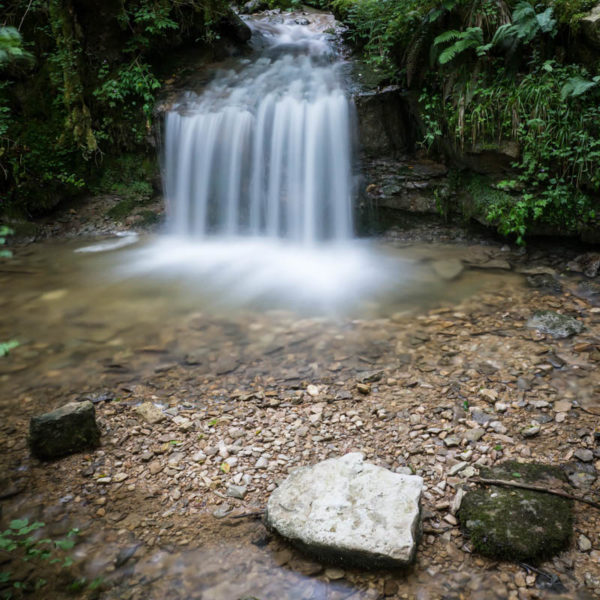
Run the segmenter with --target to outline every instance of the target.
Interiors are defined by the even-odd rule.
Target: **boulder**
[[[398,474],[365,462],[362,453],[351,453],[339,458],[329,459],[311,466],[296,469],[269,498],[266,514],[267,525],[302,550],[323,561],[364,568],[392,568],[406,565],[414,559],[420,528],[420,500],[424,481],[418,476]]]
[[[222,18],[219,24],[219,28],[225,36],[240,44],[244,44],[250,40],[252,36],[252,32],[250,28],[240,17],[240,16],[230,9]]]
[[[552,311],[546,310],[536,312],[533,317],[529,319],[527,326],[536,329],[542,333],[548,334],[555,338],[566,338],[581,333],[585,327],[578,319]]]
[[[554,555],[568,546],[573,530],[573,504],[572,500],[541,492],[491,485],[467,493],[464,497],[458,515],[462,529],[470,538],[474,551],[491,558],[525,562],[535,562]],[[515,461],[508,461],[490,469],[482,468],[480,472],[482,478],[529,483],[552,489],[566,481],[565,473],[559,468],[535,463],[520,464]]]
[[[51,412],[41,415],[32,417],[30,421],[30,430],[29,443],[32,454],[41,460],[50,460],[58,458],[80,451],[97,447],[100,440],[100,432],[95,419],[95,410],[91,401],[69,403]]]
[[[587,41],[596,48],[600,48],[600,2],[591,11],[581,18],[580,23],[582,33]]]

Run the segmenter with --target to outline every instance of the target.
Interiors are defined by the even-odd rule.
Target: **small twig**
[[[258,510],[245,512],[237,514],[227,515],[227,518],[236,519],[255,517],[261,517],[264,515],[265,511],[264,509],[260,509]]]
[[[582,406],[576,406],[578,407],[573,407],[579,409],[586,413],[590,414],[594,416],[600,417],[600,413],[595,412]]]
[[[493,479],[471,478],[469,481],[474,483],[486,485],[493,485],[510,487],[546,493],[562,497],[568,499],[587,504],[595,508],[600,509],[600,503],[577,496],[575,496],[561,490],[556,490],[547,488],[540,486],[518,482]]]

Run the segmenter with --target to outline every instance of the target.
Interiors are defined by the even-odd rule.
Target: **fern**
[[[555,35],[557,22],[553,17],[553,8],[550,7],[541,13],[536,13],[534,7],[527,2],[520,2],[514,9],[512,17],[512,23],[503,25],[498,28],[492,40],[492,45],[496,46],[501,45],[506,45],[510,46],[514,49],[519,43],[529,44],[539,33],[546,33],[551,35]]]
[[[564,100],[569,97],[577,97],[582,95],[592,89],[598,87],[600,90],[600,76],[596,76],[592,80],[588,80],[578,75],[569,78],[562,88],[561,91],[561,98]]]
[[[483,44],[483,30],[479,27],[470,27],[464,31],[450,30],[443,33],[436,37],[434,41],[434,48],[451,42],[455,43],[445,48],[438,57],[438,62],[442,65],[449,63],[468,50],[475,50],[479,56],[484,54],[488,46]]]

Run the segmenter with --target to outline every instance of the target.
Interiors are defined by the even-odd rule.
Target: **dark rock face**
[[[250,27],[231,9],[222,19],[219,25],[219,29],[228,37],[234,41],[243,44],[251,40],[252,34]]]
[[[100,439],[100,432],[95,419],[95,412],[93,404],[89,401],[67,404],[49,413],[33,417],[30,422],[30,432],[29,443],[32,454],[41,460],[50,460],[58,458],[80,451],[97,447]]]
[[[474,551],[488,557],[513,561],[534,562],[552,556],[568,546],[573,530],[573,501],[546,493],[491,485],[487,487],[468,492],[465,496],[458,514],[463,531],[470,537]],[[482,469],[480,475],[484,478],[523,482],[554,488],[565,480],[565,475],[560,468],[533,463],[525,464],[509,461],[490,469]]]
[[[381,90],[362,93],[355,97],[359,129],[359,133],[361,149],[365,156],[372,157],[388,157],[401,155],[413,150],[414,142],[414,133],[411,123],[409,102],[402,94],[400,89],[396,86],[390,86]]]

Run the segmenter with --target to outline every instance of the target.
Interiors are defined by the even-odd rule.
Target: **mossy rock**
[[[490,485],[467,493],[464,498],[458,515],[463,532],[470,537],[474,551],[490,558],[532,563],[545,559],[563,550],[568,546],[573,530],[573,501],[543,492]],[[529,483],[553,489],[557,487],[567,479],[560,468],[535,463],[521,464],[514,461],[508,461],[494,468],[481,470],[481,478]]]
[[[560,339],[569,337],[581,333],[584,328],[583,323],[575,318],[552,311],[545,310],[543,311],[537,311],[527,323],[527,327],[536,329],[542,333],[551,335],[552,337]]]

